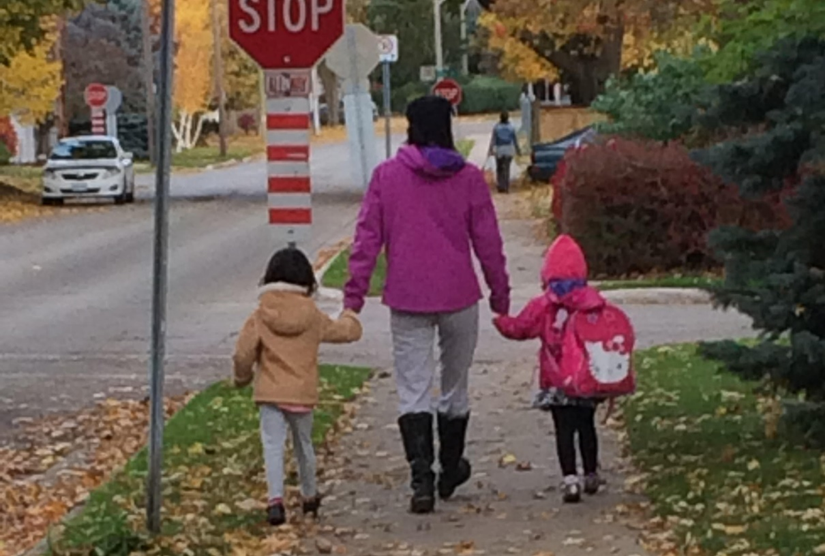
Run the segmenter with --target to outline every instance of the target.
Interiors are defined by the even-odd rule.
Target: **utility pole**
[[[219,134],[220,154],[221,158],[225,158],[227,154],[226,129],[225,96],[223,81],[222,43],[221,22],[218,0],[212,0],[212,19],[213,41],[213,59],[214,89],[216,97],[218,101],[219,123]]]
[[[142,16],[141,20],[142,34],[142,51],[143,77],[145,93],[145,111],[147,123],[148,147],[150,162],[154,166],[157,162],[156,144],[155,105],[154,64],[153,57],[150,18],[150,0],[142,0]]]
[[[152,288],[151,336],[150,351],[150,394],[147,494],[146,505],[147,527],[152,534],[159,534],[161,529],[161,516],[163,441],[164,421],[165,417],[163,392],[164,388],[166,336],[167,321],[166,316],[168,280],[168,201],[171,161],[171,121],[172,117],[174,13],[175,0],[162,0],[161,15],[158,130],[156,181],[154,204],[154,234]]]
[[[445,0],[433,0],[434,20],[435,49],[436,59],[436,82],[441,81],[444,77],[444,61],[443,52],[442,31],[441,6]]]

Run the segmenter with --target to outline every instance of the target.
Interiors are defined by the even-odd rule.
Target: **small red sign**
[[[297,70],[293,71],[265,71],[265,88],[267,98],[300,97],[308,97],[311,92],[311,72],[306,70]]]
[[[463,92],[461,87],[454,79],[444,79],[433,85],[432,94],[445,98],[454,106],[461,104],[463,97]]]
[[[87,105],[92,108],[102,108],[105,106],[108,99],[108,91],[105,85],[97,83],[92,83],[87,86],[84,96]]]
[[[264,69],[312,68],[343,34],[345,14],[343,0],[229,0],[229,36]]]

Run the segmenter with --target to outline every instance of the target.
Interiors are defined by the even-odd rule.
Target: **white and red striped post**
[[[266,126],[268,189],[268,209],[269,223],[275,233],[277,240],[292,246],[307,242],[311,236],[312,217],[310,163],[310,79],[309,70],[290,71],[266,71],[267,112]]]
[[[106,122],[105,113],[104,109],[100,108],[91,108],[91,117],[92,133],[95,135],[102,135],[106,134]]]

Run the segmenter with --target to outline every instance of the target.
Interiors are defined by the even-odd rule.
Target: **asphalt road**
[[[0,423],[0,438],[7,434],[14,418],[75,409],[111,395],[145,395],[150,325],[153,225],[152,176],[142,176],[136,205],[85,211],[0,228]],[[256,285],[269,255],[277,246],[266,224],[265,162],[254,162],[202,173],[175,175],[171,187],[168,317],[168,384],[170,393],[199,387],[226,375],[235,332],[254,305]],[[312,160],[314,220],[313,239],[306,249],[312,256],[321,248],[351,234],[362,193],[360,187],[351,184],[346,143],[313,146]]]
[[[137,204],[76,213],[0,227],[0,419],[0,440],[8,436],[14,419],[79,408],[111,395],[142,396],[146,395],[150,325],[153,224],[151,199],[154,193],[153,175],[139,176]],[[226,375],[235,332],[254,305],[256,285],[268,257],[277,246],[266,224],[266,163],[258,161],[207,172],[174,175],[171,185],[167,392],[200,388]],[[313,146],[312,153],[314,224],[312,243],[305,248],[310,254],[351,234],[362,193],[350,178],[348,145],[342,143]],[[462,123],[456,131],[457,138],[488,134],[492,126],[490,122]],[[379,136],[376,148],[382,151],[384,142]],[[398,145],[404,138],[396,135],[393,142]]]

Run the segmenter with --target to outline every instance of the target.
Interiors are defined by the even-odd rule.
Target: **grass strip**
[[[227,382],[220,382],[199,393],[167,423],[164,435],[163,530],[160,536],[149,540],[144,531],[145,486],[147,473],[147,459],[145,449],[135,455],[123,469],[92,493],[82,513],[67,524],[58,544],[52,547],[52,554],[119,556],[135,553],[168,554],[229,554],[238,549],[246,549],[251,553],[275,549],[264,544],[272,530],[265,523],[262,503],[267,499],[259,432],[258,409],[251,400],[250,388],[237,389]],[[370,369],[322,365],[321,370],[321,400],[315,412],[314,442],[319,445],[327,438],[344,409],[345,402],[354,397],[370,374]],[[297,484],[293,465],[289,467],[288,484]]]
[[[638,354],[639,393],[624,404],[629,445],[634,461],[645,475],[645,493],[651,499],[662,529],[672,531],[680,554],[722,554],[726,555],[769,554],[781,556],[825,554],[825,490],[823,486],[825,460],[819,452],[805,448],[797,436],[788,430],[775,435],[775,419],[765,417],[766,400],[760,398],[755,384],[743,381],[699,356],[694,345],[655,348]]]

